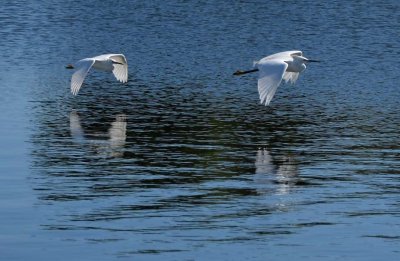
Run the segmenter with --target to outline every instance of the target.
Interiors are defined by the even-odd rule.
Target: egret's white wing
[[[293,56],[302,56],[302,52],[297,50],[293,50],[295,51],[286,51],[273,54],[262,59],[269,59],[267,60],[276,59],[280,59],[285,60],[292,59]]]
[[[267,57],[265,58],[270,60],[273,59],[279,59],[283,61],[289,61],[293,60],[293,57],[298,56],[303,56],[302,51],[294,50],[292,51],[286,51],[274,54]],[[289,82],[293,84],[296,82],[299,76],[299,73],[297,72],[285,72],[283,76],[283,80],[284,78],[285,82]]]
[[[279,60],[270,60],[265,58],[256,64],[259,70],[258,88],[260,99],[261,104],[265,103],[265,105],[268,105],[272,99],[276,91],[282,80],[284,74],[288,65],[288,64],[283,61]]]
[[[116,55],[112,55],[108,58],[115,62],[117,62],[112,65],[114,66],[113,73],[117,80],[124,83],[127,82],[128,76],[128,66],[127,61],[124,55],[122,54],[114,54]]]
[[[293,84],[296,82],[299,76],[299,73],[297,72],[285,72],[283,76],[283,80],[284,78],[285,82],[289,82]]]
[[[288,51],[288,54],[289,52],[291,56],[303,56],[303,55],[302,51]]]
[[[79,61],[76,65],[77,71],[72,75],[71,82],[71,91],[73,95],[77,95],[86,76],[88,72],[95,62],[95,60],[91,59],[84,59]]]

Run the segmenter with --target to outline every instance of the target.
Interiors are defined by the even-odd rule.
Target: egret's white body
[[[299,74],[306,69],[306,63],[311,62],[317,62],[319,61],[307,59],[303,56],[301,51],[285,51],[265,57],[258,61],[254,62],[255,69],[247,71],[238,71],[233,74],[235,75],[239,75],[252,72],[259,71],[258,88],[261,104],[269,105],[269,104],[282,80],[294,84],[298,78]]]
[[[128,66],[126,58],[123,54],[105,54],[90,58],[86,58],[81,60],[77,62],[75,66],[70,65],[66,67],[72,69],[76,68],[78,70],[72,75],[71,82],[71,91],[73,95],[77,95],[87,74],[92,67],[97,70],[101,71],[112,72],[118,81],[123,83],[127,82],[128,74]]]

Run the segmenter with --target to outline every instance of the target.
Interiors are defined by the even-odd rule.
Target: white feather
[[[79,61],[76,65],[77,71],[72,75],[71,82],[71,91],[73,95],[77,95],[88,72],[95,62],[95,60],[88,58],[89,59],[84,59]]]
[[[117,63],[112,64],[114,65],[113,73],[117,80],[123,83],[127,82],[128,78],[128,65],[125,56],[122,54],[115,54],[117,55],[112,55],[108,58]]]
[[[286,62],[275,60],[266,60],[262,59],[257,65],[259,71],[258,88],[260,99],[261,104],[268,105],[272,99],[277,89],[281,82],[283,75],[285,71],[288,66]]]

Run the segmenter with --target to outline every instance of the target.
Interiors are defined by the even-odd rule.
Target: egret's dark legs
[[[232,74],[234,75],[239,75],[255,72],[259,70],[257,69],[254,69],[246,71],[237,70],[237,71]]]

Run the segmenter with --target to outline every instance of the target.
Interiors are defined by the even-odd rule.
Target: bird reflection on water
[[[112,122],[107,134],[105,136],[108,140],[104,140],[104,134],[95,134],[96,139],[92,139],[88,138],[81,124],[80,118],[77,112],[74,109],[70,114],[70,134],[74,141],[80,144],[88,144],[96,150],[99,154],[103,154],[107,156],[115,157],[119,157],[123,156],[123,148],[126,142],[126,126],[127,128],[126,115],[124,114],[117,114],[114,121]]]
[[[276,194],[281,195],[288,194],[293,187],[298,183],[299,179],[298,174],[299,174],[299,170],[294,158],[292,155],[286,155],[282,158],[275,162],[269,151],[265,148],[259,148],[256,156],[255,167],[256,167],[254,180],[260,185],[258,191],[260,194],[269,193],[272,191]],[[274,186],[271,188],[271,184]],[[274,187],[277,185],[277,188]]]

